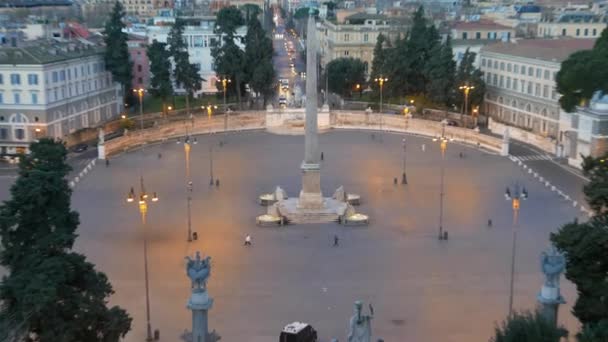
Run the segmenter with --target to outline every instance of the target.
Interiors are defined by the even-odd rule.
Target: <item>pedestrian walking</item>
[[[492,219],[488,219],[487,225],[489,226],[487,227],[492,227],[493,221],[492,223]]]
[[[427,145],[423,144],[421,146],[422,151],[425,152],[426,146]]]
[[[109,167],[110,162],[108,158],[107,159],[106,157],[105,162],[106,167]]]
[[[462,159],[464,155],[463,154],[461,151],[459,154],[459,158]]]
[[[336,247],[339,245],[339,239],[337,235],[334,235],[334,241],[333,246]]]
[[[161,159],[162,157],[162,153],[158,153],[158,159]]]
[[[322,162],[324,159],[324,154],[325,153],[321,152],[321,158],[320,158]]]
[[[252,239],[250,235],[247,235],[245,239],[244,246],[252,246]]]

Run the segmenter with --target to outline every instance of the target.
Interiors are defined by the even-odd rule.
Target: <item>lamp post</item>
[[[133,89],[133,92],[137,94],[138,94],[139,102],[140,122],[140,128],[142,131],[144,127],[143,118],[143,95],[146,89],[140,88],[137,89]]]
[[[380,111],[382,114],[383,110],[383,87],[384,83],[388,81],[388,78],[381,76],[379,78],[375,78],[374,81],[379,84],[380,88]]]
[[[224,130],[226,133],[227,129],[228,121],[227,105],[226,100],[227,100],[226,96],[227,92],[227,87],[230,82],[231,84],[231,79],[224,77],[220,78],[222,79],[218,79],[218,82],[221,82],[223,89],[223,100],[224,120]]]
[[[511,266],[510,271],[509,307],[508,312],[509,317],[512,315],[513,309],[514,283],[515,265],[516,250],[518,226],[519,222],[519,217],[520,203],[522,199],[525,200],[528,198],[528,193],[526,189],[522,187],[520,191],[519,185],[515,185],[512,192],[509,187],[506,188],[505,195],[505,199],[512,202],[513,217],[512,236]]]
[[[187,130],[187,125],[186,128],[186,135],[184,139],[184,145],[186,173],[186,179],[187,201],[187,224],[188,230],[187,237],[187,241],[190,242],[192,241],[191,208],[193,185],[190,174],[190,153],[192,144],[197,144],[197,139],[190,136]],[[180,141],[178,138],[177,142],[179,145]]]
[[[211,187],[214,183],[213,166],[213,143],[211,138],[210,137],[209,150],[209,158],[210,164],[209,162],[210,174],[210,180],[209,184]],[[202,108],[207,110],[208,115],[209,129],[209,134],[211,134],[211,117],[213,109],[217,109],[217,106],[213,105],[209,105],[207,106],[202,106]]]
[[[439,232],[438,239],[441,240],[447,239],[447,236],[444,235],[443,226],[443,219],[444,195],[445,195],[444,191],[445,157],[445,153],[447,149],[448,138],[445,135],[445,129],[446,121],[441,121],[442,129],[441,137],[432,139],[440,142],[441,156],[442,158],[440,168],[440,192],[439,215]]]
[[[464,105],[464,109],[463,114],[468,114],[468,98],[470,90],[474,89],[476,87],[472,86],[469,86],[467,83],[466,85],[460,86],[459,89],[463,91],[465,96]]]
[[[406,183],[407,185],[406,166],[406,139],[404,138],[402,139],[403,153],[403,167],[402,178],[401,183],[405,185]]]
[[[127,198],[127,202],[130,203],[134,202],[136,197],[138,198],[139,210],[141,217],[141,223],[144,230],[144,266],[145,286],[146,308],[147,334],[146,341],[153,341],[150,319],[150,311],[149,288],[148,271],[147,248],[147,235],[145,229],[146,221],[146,217],[148,209],[148,195],[145,190],[143,176],[140,177],[140,191],[139,195],[136,195],[133,186],[130,190]],[[157,194],[154,192],[151,201],[156,203],[158,200]]]

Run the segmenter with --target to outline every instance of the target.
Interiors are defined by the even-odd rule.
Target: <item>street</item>
[[[273,104],[275,107],[280,105],[278,100],[283,96],[285,99],[289,107],[300,106],[301,102],[301,96],[305,94],[305,78],[302,73],[306,71],[306,66],[300,55],[300,38],[296,36],[295,31],[290,31],[286,30],[284,20],[280,17],[280,13],[277,7],[275,11],[275,23],[276,27],[273,37],[273,46],[275,53],[273,59],[273,63],[276,71],[278,80],[287,79],[289,83],[288,89],[284,89],[279,85],[277,85],[278,91],[277,96]]]

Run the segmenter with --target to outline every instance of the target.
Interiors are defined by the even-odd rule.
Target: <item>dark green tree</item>
[[[386,67],[387,52],[385,49],[385,44],[386,38],[383,34],[379,34],[377,38],[376,44],[373,51],[373,58],[371,67],[370,80],[374,81],[373,80],[378,77],[384,74]]]
[[[574,111],[576,106],[583,104],[589,100],[597,90],[608,94],[608,29],[604,29],[600,37],[596,42],[592,50],[579,51],[571,55],[566,60],[562,62],[560,71],[557,73],[556,80],[557,85],[556,89],[562,96],[559,101],[562,108],[568,112]]]
[[[0,283],[0,341],[60,341],[71,342],[92,341],[117,342],[130,330],[131,319],[125,311],[117,306],[107,308],[108,297],[114,292],[106,276],[94,269],[94,265],[86,261],[85,257],[71,251],[75,241],[79,220],[78,213],[70,208],[71,191],[67,183],[66,176],[70,169],[66,162],[67,151],[62,143],[44,138],[30,146],[30,154],[21,156],[19,167],[19,176],[11,189],[11,199],[0,205],[0,237],[3,248],[0,253],[0,262],[10,272]]]
[[[608,224],[608,166],[605,159],[608,155],[601,158],[586,157],[583,163],[583,173],[591,179],[583,189],[587,201],[595,214],[589,221],[582,223],[575,221],[567,224],[560,228],[558,232],[551,235],[551,239],[555,246],[566,255],[566,278],[573,282],[577,288],[578,297],[573,308],[573,313],[583,325],[593,329],[592,325],[601,324],[606,325],[608,320],[608,271]]]
[[[567,336],[567,331],[562,327],[556,327],[539,314],[527,312],[521,313],[516,312],[510,317],[503,321],[501,325],[495,328],[495,335],[489,342],[559,342],[561,338]]]
[[[151,75],[150,84],[150,93],[155,96],[161,99],[163,104],[163,111],[165,115],[167,113],[165,112],[167,101],[174,93],[174,91],[171,79],[171,68],[170,53],[167,49],[166,44],[154,40],[153,43],[148,46],[147,54],[150,64],[150,71]]]
[[[235,36],[237,29],[245,24],[245,21],[241,12],[235,6],[223,7],[217,14],[214,30],[216,34],[226,35],[225,40],[233,40]]]
[[[469,109],[479,105],[482,103],[486,88],[482,71],[474,66],[474,62],[476,57],[476,53],[471,52],[467,49],[464,54],[463,57],[458,66],[456,74],[456,82],[454,88],[454,104],[459,108],[463,108],[465,97],[465,95],[463,91],[458,88],[461,86],[470,86],[475,87],[469,91],[468,100],[469,101],[468,106]]]
[[[126,27],[122,20],[125,14],[124,9],[120,2],[116,1],[109,19],[105,22],[104,36],[104,40],[106,47],[104,57],[106,68],[112,73],[114,80],[121,84],[123,91],[123,95],[126,100],[132,97],[131,89],[132,73],[132,60],[131,62],[127,44],[128,36],[122,30]]]
[[[326,70],[328,77],[328,85],[331,92],[337,93],[343,96],[349,96],[355,88],[356,84],[362,85],[365,80],[365,65],[361,60],[353,58],[337,58],[328,63]]]
[[[276,75],[274,67],[271,60],[268,59],[264,60],[255,68],[249,83],[252,89],[257,93],[261,94],[263,98],[263,103],[266,107],[267,102],[272,96],[276,90]]]
[[[244,39],[245,43],[244,71],[245,75],[245,82],[248,82],[254,92],[262,95],[264,104],[265,105],[269,97],[274,93],[276,73],[272,64],[273,49],[272,40],[267,36],[258,19],[248,21],[248,25],[247,33]]]
[[[608,320],[604,320],[600,322],[595,324],[589,324],[585,325],[581,331],[576,335],[578,342],[603,342],[608,341]]]
[[[183,88],[186,92],[186,107],[187,113],[190,113],[190,98],[193,94],[195,92],[201,89],[201,82],[203,81],[196,66],[189,61],[189,55],[183,35],[185,24],[183,20],[177,18],[169,33],[167,40],[169,51],[174,63],[173,76],[176,85]]]
[[[407,78],[409,83],[405,91],[410,94],[421,94],[425,92],[429,77],[426,73],[428,69],[426,65],[430,58],[432,52],[436,45],[439,45],[440,37],[436,29],[433,25],[429,25],[428,21],[425,17],[424,9],[421,5],[414,14],[412,26],[405,43],[407,55],[403,55],[408,71]]]
[[[435,46],[431,53],[431,56],[427,63],[425,72],[428,78],[427,97],[436,104],[441,105],[449,105],[453,99],[453,95],[455,87],[456,64],[453,58],[453,52],[449,35],[445,43]]]
[[[258,20],[258,16],[262,13],[262,10],[258,5],[254,4],[245,4],[240,8],[243,13],[244,17],[245,23],[248,23],[253,20]]]

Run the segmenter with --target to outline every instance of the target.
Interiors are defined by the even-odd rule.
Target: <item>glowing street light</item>
[[[526,200],[528,197],[528,193],[526,189],[516,184],[511,190],[508,186],[505,192],[505,200],[512,202],[513,217],[512,234],[512,244],[511,259],[510,280],[509,303],[508,317],[511,317],[513,310],[514,282],[515,264],[517,237],[517,235],[519,220],[519,213],[521,200]]]
[[[143,131],[144,126],[143,119],[143,96],[145,92],[145,89],[141,88],[137,88],[139,89],[133,89],[133,92],[137,94],[139,99],[139,103],[140,121],[140,127]]]
[[[463,114],[468,114],[468,100],[469,92],[475,88],[474,86],[470,86],[467,84],[464,85],[459,87],[459,89],[463,91],[465,96],[464,105],[464,110]]]
[[[383,110],[383,87],[384,83],[388,81],[388,78],[381,76],[379,78],[375,78],[374,81],[375,82],[379,84],[380,88],[380,111],[382,114]]]

